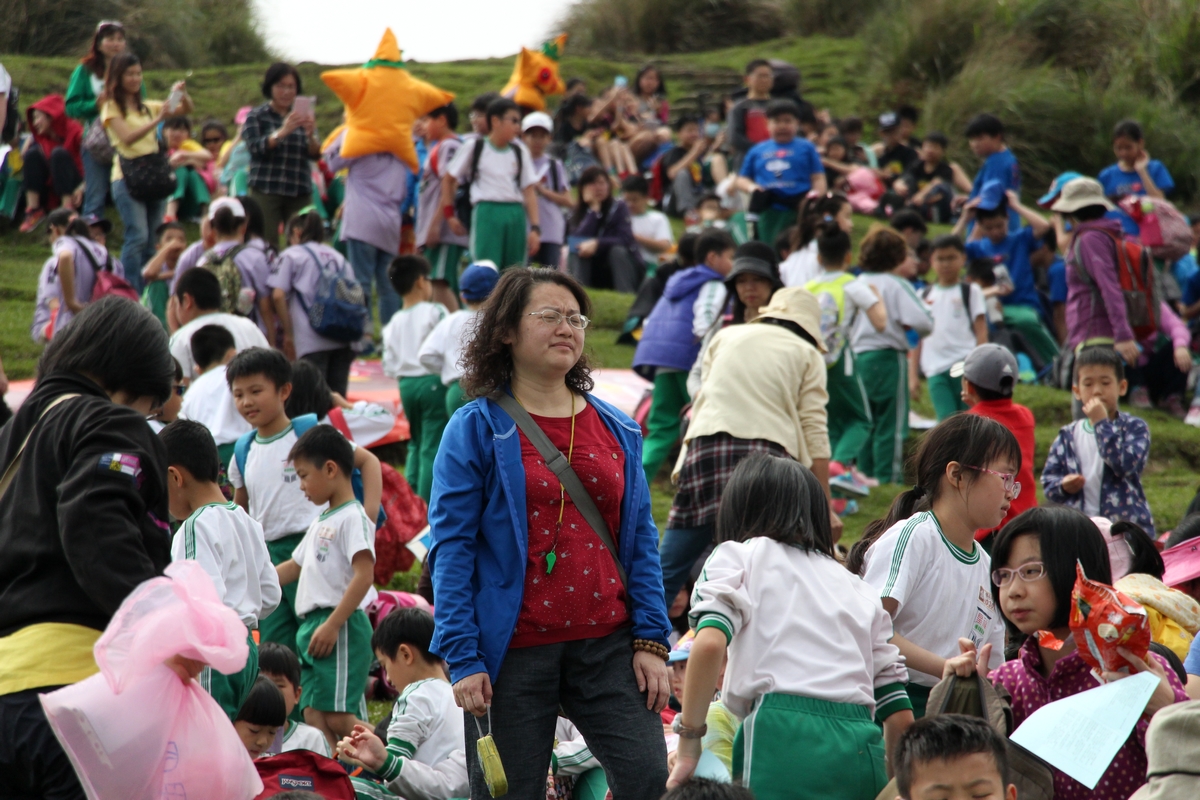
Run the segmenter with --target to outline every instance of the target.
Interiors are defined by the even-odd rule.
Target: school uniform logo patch
[[[101,456],[98,465],[98,469],[103,472],[119,473],[129,476],[137,486],[141,487],[142,477],[142,470],[140,466],[140,459],[134,454],[110,453]]]

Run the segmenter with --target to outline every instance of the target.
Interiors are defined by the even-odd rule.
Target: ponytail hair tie
[[[911,491],[915,498],[920,498],[925,496],[928,494],[928,490],[924,486],[915,485]]]
[[[823,218],[824,223],[825,222],[833,222],[835,218],[831,215],[827,214],[825,214]]]

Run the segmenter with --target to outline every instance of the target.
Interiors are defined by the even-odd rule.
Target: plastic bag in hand
[[[195,561],[171,563],[164,576],[144,582],[126,599],[95,646],[95,656],[102,673],[39,698],[50,723],[71,761],[89,798],[133,800],[248,800],[262,791],[262,783],[247,752],[222,709],[195,680],[185,683],[163,662],[177,654],[204,662],[226,674],[244,668],[248,655],[245,629],[235,612],[223,606],[209,577]]]
[[[1087,579],[1081,564],[1077,563],[1077,579],[1072,592],[1072,604],[1069,622],[1081,658],[1094,669],[1103,672],[1133,672],[1134,668],[1116,649],[1125,648],[1138,657],[1145,659],[1152,638],[1145,609],[1125,594],[1108,585]]]

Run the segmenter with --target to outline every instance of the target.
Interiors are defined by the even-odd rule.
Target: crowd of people
[[[463,136],[455,103],[432,110],[413,127],[418,171],[391,153],[347,157],[344,130],[322,140],[296,68],[278,62],[264,74],[261,105],[239,109],[233,138],[222,120],[197,121],[184,82],[161,101],[145,97],[141,66],[118,22],[102,22],[66,93],[31,102],[4,168],[24,189],[22,233],[49,233],[31,333],[45,345],[34,390],[0,434],[0,796],[77,798],[86,795],[37,698],[96,673],[93,647],[131,591],[175,561],[197,561],[245,628],[248,661],[229,675],[179,653],[166,666],[211,694],[259,769],[284,752],[340,761],[358,797],[433,800],[466,797],[647,798],[1015,798],[1034,784],[1060,798],[1196,797],[1197,779],[1176,748],[1194,747],[1200,699],[1200,512],[1175,521],[1153,514],[1141,482],[1150,455],[1150,425],[1121,407],[1158,405],[1200,426],[1200,405],[1185,411],[1200,290],[1194,229],[1169,200],[1174,184],[1132,120],[1113,130],[1114,165],[1095,178],[1063,172],[1032,208],[1021,200],[1020,171],[1000,118],[981,112],[962,133],[982,165],[975,176],[945,158],[949,140],[905,106],[878,116],[879,143],[865,145],[863,120],[812,108],[786,65],[757,58],[745,67],[745,87],[708,115],[671,115],[662,74],[652,65],[595,96],[575,78],[552,116],[491,92],[472,99]],[[1008,744],[1014,729],[1046,704],[1143,672],[1156,686],[1128,737],[1094,788]],[[353,360],[378,348],[409,425],[404,502],[429,511],[421,586],[404,607],[378,615],[377,538],[398,490],[371,445],[393,429],[391,413],[346,399]],[[597,395],[586,347],[594,287],[629,292],[633,369],[653,385],[638,422]],[[1142,605],[1150,650],[1121,649],[1125,671],[1093,672],[1070,621],[1077,570]],[[1035,416],[1013,398],[1018,384],[1043,380],[1072,391],[1072,410],[1035,477]],[[910,484],[849,549],[840,543],[844,517],[881,484]],[[927,389],[938,419],[906,462],[911,401]],[[650,488],[668,465],[674,495],[663,530],[655,522]],[[397,700],[379,726],[367,724],[368,676]],[[982,718],[945,700],[976,674]],[[110,198],[124,227],[120,259],[108,252]],[[855,213],[878,217],[855,248]]]

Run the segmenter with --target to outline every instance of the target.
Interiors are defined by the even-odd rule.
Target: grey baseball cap
[[[1018,377],[1019,368],[1015,356],[1005,347],[991,342],[975,347],[965,360],[952,366],[950,372],[951,377],[964,377],[971,383],[983,389],[1007,395],[1011,395]]]

